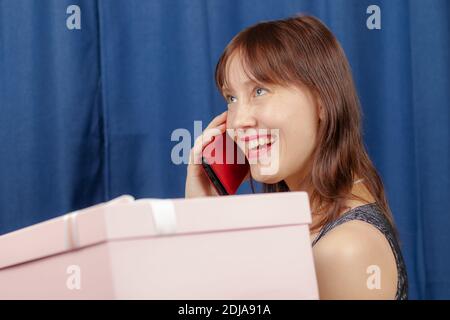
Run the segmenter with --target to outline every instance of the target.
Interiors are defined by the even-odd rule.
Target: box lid
[[[185,234],[228,231],[232,230],[302,224],[311,224],[311,219],[308,196],[306,192],[284,192],[278,193],[195,198],[189,199],[142,199],[136,200],[131,196],[125,195],[107,202],[83,209],[6,234],[0,237],[0,269],[29,261],[107,241],[138,237],[175,236]]]

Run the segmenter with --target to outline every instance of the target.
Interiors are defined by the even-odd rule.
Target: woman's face
[[[247,77],[242,67],[239,55],[235,54],[231,58],[228,65],[228,76],[227,80],[230,88],[224,92],[228,105],[227,128],[238,129],[239,135],[236,139],[237,144],[244,152],[250,163],[252,177],[257,181],[267,183],[274,183],[285,180],[291,190],[300,190],[300,183],[306,172],[308,163],[315,147],[319,118],[319,112],[313,97],[308,89],[302,89],[297,86],[259,85]]]

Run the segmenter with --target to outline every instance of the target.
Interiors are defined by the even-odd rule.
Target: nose
[[[243,130],[250,128],[255,127],[257,123],[257,120],[253,112],[251,107],[246,105],[239,105],[235,110],[235,111],[231,117],[229,117],[230,122],[228,125],[228,127],[236,129],[245,129]]]

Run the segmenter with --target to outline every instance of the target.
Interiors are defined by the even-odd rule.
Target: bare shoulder
[[[394,255],[387,239],[377,228],[366,222],[357,220],[353,220],[344,223],[334,228],[318,241],[313,250],[316,269],[319,286],[320,299],[395,299],[397,284],[397,269]]]

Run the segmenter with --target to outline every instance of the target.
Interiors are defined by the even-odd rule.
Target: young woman
[[[321,299],[407,299],[407,274],[397,238],[393,220],[386,198],[381,179],[368,156],[362,140],[360,124],[360,106],[348,62],[341,46],[327,27],[316,18],[309,16],[297,16],[289,19],[259,23],[244,30],[234,37],[221,56],[216,68],[216,85],[228,103],[228,110],[213,119],[204,132],[196,141],[191,151],[191,160],[187,170],[186,197],[213,196],[217,194],[198,163],[202,148],[216,135],[230,128],[248,132],[259,129],[278,129],[278,134],[259,140],[259,153],[266,154],[278,144],[279,168],[273,175],[262,174],[262,163],[251,164],[251,178],[264,184],[264,192],[299,191],[308,191],[312,213],[311,238]],[[250,151],[248,146],[239,144],[248,157]]]

